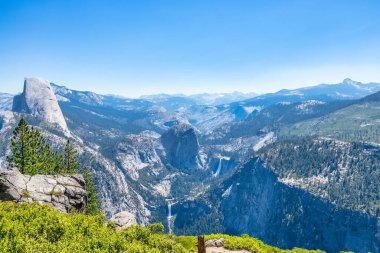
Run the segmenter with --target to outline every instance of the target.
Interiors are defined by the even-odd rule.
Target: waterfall
[[[215,177],[219,176],[220,172],[221,172],[222,164],[223,157],[220,157],[219,160],[219,162],[217,170],[213,175]]]
[[[168,208],[168,214],[167,219],[169,234],[172,234],[173,232],[174,221],[174,217],[172,215],[172,206],[174,203],[173,204],[173,199],[167,199],[168,205],[167,204]]]

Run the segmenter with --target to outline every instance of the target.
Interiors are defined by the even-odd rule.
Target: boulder
[[[87,193],[85,187],[85,182],[82,175],[78,174],[62,175],[39,175],[31,176],[22,174],[17,170],[10,170],[0,173],[0,200],[7,201],[13,201],[17,203],[37,201],[42,204],[47,204],[62,212],[69,212],[76,211],[83,212],[87,202]]]
[[[121,211],[123,212],[116,213],[109,221],[115,224],[116,226],[116,228],[114,229],[118,230],[138,224],[136,220],[135,215],[126,211]]]
[[[205,244],[206,247],[223,247],[224,245],[225,240],[224,238],[220,238],[218,239],[214,239],[206,241]]]

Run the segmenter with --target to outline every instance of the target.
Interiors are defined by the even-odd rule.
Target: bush
[[[12,202],[0,202],[0,253],[11,252],[59,252],[70,253],[99,252],[116,253],[120,252],[131,253],[175,253],[196,252],[197,236],[179,236],[162,234],[163,227],[162,223],[151,224],[146,228],[139,226],[132,226],[118,231],[114,230],[112,223],[106,223],[104,215],[100,214],[93,215],[74,213],[62,213],[49,206],[36,203],[28,203],[16,204]],[[218,234],[204,236],[206,240],[221,238],[225,238],[225,248],[233,250],[244,249],[252,252],[263,253],[320,253],[323,251],[310,251],[296,248],[292,250],[283,250],[265,244],[259,240],[245,235],[241,237]]]
[[[16,204],[12,202],[0,202],[0,252],[74,252],[78,253],[85,252],[105,252],[158,253],[165,252],[178,253],[182,253],[186,252],[182,245],[171,239],[170,236],[162,234],[153,234],[149,229],[139,226],[130,227],[116,232],[111,226],[107,226],[104,215],[100,214],[94,215],[90,215],[74,213],[70,214],[58,212],[48,205],[40,205],[36,203],[30,203]]]
[[[258,253],[323,253],[323,251],[317,250],[307,250],[296,248],[292,250],[285,250],[265,244],[261,241],[255,238],[253,238],[248,235],[242,235],[242,237],[225,235],[223,234],[213,234],[209,235],[205,235],[205,241],[213,239],[223,238],[225,239],[225,243],[224,247],[231,250],[247,250],[251,252]],[[178,236],[174,239],[183,246],[187,251],[191,251],[196,252],[197,250],[196,246],[197,242],[197,237],[193,236]]]
[[[152,223],[154,224],[150,224],[149,223],[148,228],[152,233],[163,233],[164,231],[164,225],[161,223]]]

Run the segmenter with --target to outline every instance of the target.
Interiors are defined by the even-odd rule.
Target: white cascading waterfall
[[[222,164],[224,160],[227,161],[228,161],[232,158],[220,155],[216,155],[218,156],[214,157],[219,159],[218,167],[215,173],[213,173],[213,177],[218,177],[220,175],[222,168]]]
[[[219,157],[219,162],[217,170],[213,175],[215,177],[219,176],[222,166],[222,163],[223,157]]]
[[[174,199],[168,199],[166,200],[168,203],[168,214],[167,219],[169,234],[172,234],[173,232],[174,221],[174,217],[172,215],[172,206],[174,203]]]

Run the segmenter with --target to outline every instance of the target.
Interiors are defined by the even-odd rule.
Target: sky
[[[24,77],[38,76],[73,89],[94,91],[103,94],[113,94],[136,98],[142,94],[173,93],[193,94],[207,92],[230,92],[234,91],[264,93],[276,91],[285,88],[295,88],[324,83],[338,83],[347,77],[363,82],[380,81],[380,1],[375,0],[221,0],[29,0],[0,0],[0,92],[16,93],[21,91]]]

